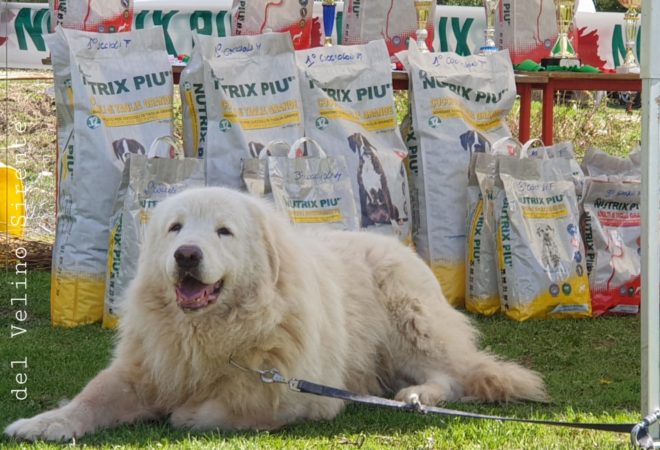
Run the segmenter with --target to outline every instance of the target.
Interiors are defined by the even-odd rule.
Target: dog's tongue
[[[214,293],[216,285],[210,284],[205,284],[191,277],[186,277],[176,288],[177,305],[189,309],[197,309],[208,305],[209,302],[217,297]]]

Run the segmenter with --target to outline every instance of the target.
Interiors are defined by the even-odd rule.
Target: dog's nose
[[[184,269],[192,269],[197,267],[201,261],[203,257],[202,251],[198,246],[192,245],[184,245],[175,250],[174,257],[179,268]]]

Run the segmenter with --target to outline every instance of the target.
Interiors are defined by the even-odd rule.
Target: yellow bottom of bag
[[[466,298],[465,303],[466,309],[470,312],[487,316],[491,316],[499,312],[501,309],[500,299],[498,295],[494,297],[480,298]]]
[[[70,273],[65,274],[53,272],[51,282],[51,321],[53,325],[58,326],[71,327],[98,322],[103,318],[105,284],[105,275]]]
[[[103,314],[102,327],[108,329],[116,329],[118,324],[119,318],[119,317],[115,315],[110,313],[106,310]]]
[[[557,295],[552,295],[549,290],[536,297],[533,301],[526,305],[509,306],[509,308],[504,310],[505,314],[511,318],[520,321],[536,318],[576,318],[591,317],[591,301],[588,280],[584,275],[580,277],[575,276],[562,281],[562,286],[567,284],[571,287],[571,291],[567,293],[562,292],[560,286]]]
[[[431,263],[430,267],[440,284],[443,292],[448,302],[453,306],[457,308],[461,308],[465,307],[465,263],[447,264],[449,263]]]

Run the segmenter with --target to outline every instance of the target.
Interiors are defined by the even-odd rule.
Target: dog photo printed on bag
[[[343,156],[347,161],[355,197],[359,212],[361,228],[370,231],[397,236],[401,241],[411,243],[411,225],[407,176],[404,161],[408,153],[398,128],[394,101],[389,57],[383,41],[379,40],[364,45],[340,46],[317,48],[296,52],[304,110],[305,134],[319,143],[329,156]]]

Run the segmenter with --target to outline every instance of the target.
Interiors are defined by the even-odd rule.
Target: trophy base
[[[580,67],[581,63],[578,58],[568,57],[563,58],[557,57],[550,57],[548,58],[543,58],[541,61],[541,65],[544,67],[552,66],[567,67]]]
[[[631,73],[635,74],[639,74],[640,72],[640,67],[638,66],[620,66],[616,68],[616,73],[623,74],[631,74]]]
[[[479,55],[485,55],[497,53],[500,50],[495,46],[481,46],[479,50]]]

